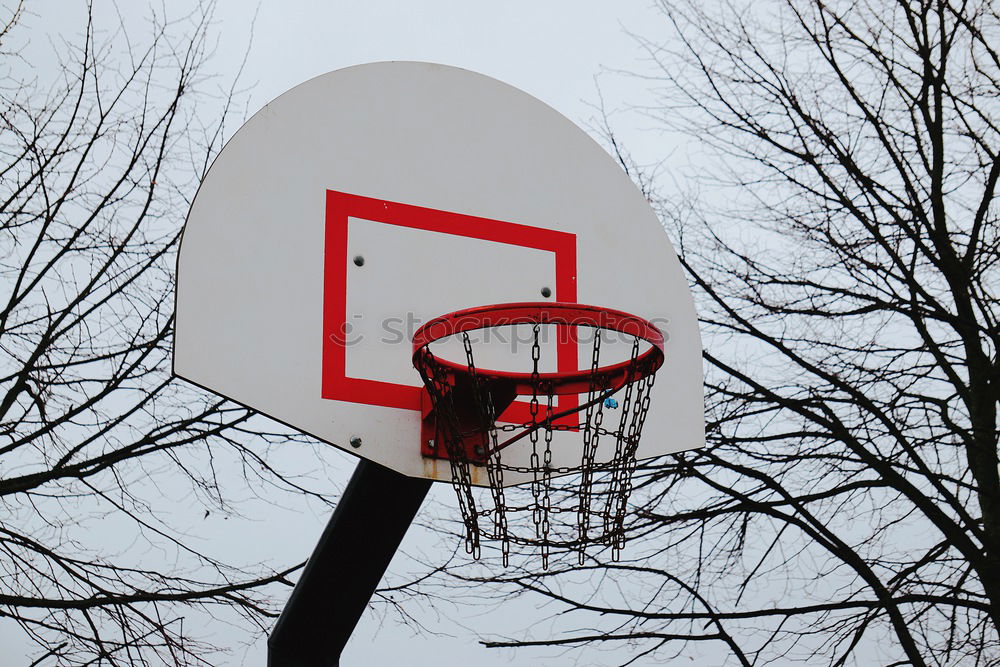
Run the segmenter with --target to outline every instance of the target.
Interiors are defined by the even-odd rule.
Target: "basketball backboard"
[[[618,164],[581,129],[542,102],[494,79],[457,68],[419,62],[384,62],[357,66],[322,75],[287,91],[252,117],[225,146],[202,182],[186,222],[178,262],[174,372],[179,376],[352,453],[414,477],[450,480],[448,463],[421,455],[421,379],[411,363],[411,335],[421,324],[444,313],[485,304],[546,300],[597,305],[629,312],[652,321],[666,334],[665,356],[637,455],[644,458],[701,446],[704,441],[701,348],[692,298],[675,253],[655,213]],[[584,354],[553,340],[559,365],[587,364]],[[564,455],[578,458],[579,443],[569,440]],[[524,481],[513,474],[504,483]]]

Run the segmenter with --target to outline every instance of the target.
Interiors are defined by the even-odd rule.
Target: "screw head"
[[[427,444],[428,448],[433,450],[437,448],[436,441],[433,439],[428,439]]]
[[[552,294],[552,290],[548,287],[546,286],[541,289],[540,294],[545,298],[549,298]]]
[[[361,447],[362,443],[362,438],[358,436],[352,436],[349,442],[351,446],[356,449]]]
[[[358,255],[354,257],[353,261],[355,265],[360,267],[364,265],[365,261],[364,257],[360,255]]]

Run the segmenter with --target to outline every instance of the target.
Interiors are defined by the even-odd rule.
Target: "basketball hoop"
[[[577,550],[581,564],[588,544],[609,546],[616,560],[624,543],[623,522],[643,424],[647,414],[654,377],[664,359],[664,334],[645,319],[616,310],[569,303],[534,302],[484,306],[446,314],[427,323],[414,333],[413,363],[425,383],[421,450],[424,457],[448,460],[466,531],[466,548],[477,559],[482,538],[500,541],[504,565],[508,562],[511,543],[539,547],[545,568],[552,549]],[[477,367],[470,332],[519,325],[531,326],[531,370],[526,373]],[[558,349],[558,370],[542,372],[542,328],[556,332],[558,343],[570,343],[569,355]],[[530,486],[530,500],[525,504],[510,504],[504,494],[504,473],[527,475]],[[626,359],[601,365],[601,340],[610,332],[626,338],[631,345]],[[434,355],[429,346],[454,335],[462,341],[466,359],[461,363]],[[485,469],[493,505],[479,505],[471,487],[480,467]],[[589,369],[578,369],[577,353],[583,346],[581,327],[593,332]],[[561,452],[559,466],[553,463],[554,444],[579,444],[579,454],[569,465]],[[504,451],[511,447],[530,448],[527,466],[504,462]],[[522,529],[517,517],[530,517],[533,529]],[[554,484],[554,477],[573,475],[565,484]],[[614,413],[611,427],[604,424],[609,413]],[[553,443],[553,434],[561,434],[558,443]]]
[[[508,561],[511,550],[541,550],[543,564],[574,549],[582,560],[587,546],[618,556],[625,538],[623,524],[637,459],[668,455],[704,445],[703,377],[697,312],[682,266],[655,211],[607,153],[596,148],[591,137],[549,106],[514,87],[468,70],[437,64],[396,61],[364,64],[317,76],[277,97],[238,130],[207,171],[191,206],[178,249],[173,374],[361,459],[269,640],[269,660],[335,662],[433,481],[450,481],[457,492],[468,550],[478,558],[483,539]],[[664,362],[664,337],[670,340],[670,379],[658,383],[656,405],[649,402],[655,372]],[[482,307],[437,317],[462,305],[517,301],[535,293],[545,302]],[[407,322],[432,320],[409,346],[398,344]],[[520,349],[491,345],[490,335],[516,333]],[[576,305],[580,301],[639,311],[652,322],[611,309]],[[324,594],[337,581],[338,595]]]

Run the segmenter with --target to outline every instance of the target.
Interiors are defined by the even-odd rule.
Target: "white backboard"
[[[648,318],[666,334],[666,360],[658,375],[637,456],[644,458],[701,446],[704,441],[701,347],[692,298],[671,244],[648,203],[615,161],[577,126],[538,100],[501,82],[461,69],[428,63],[387,62],[357,66],[319,76],[285,93],[252,117],[222,150],[199,189],[185,226],[178,262],[174,371],[177,375],[350,452],[415,477],[450,480],[448,461],[424,458],[420,452],[420,379],[410,362],[412,332],[425,321],[454,310],[495,303],[542,300],[545,287],[550,299],[609,307]],[[554,464],[579,462],[579,433],[556,433]],[[505,461],[518,466],[518,452],[504,452]],[[587,365],[589,349],[580,352]]]

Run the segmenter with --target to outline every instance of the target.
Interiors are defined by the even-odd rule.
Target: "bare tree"
[[[770,2],[673,0],[662,3],[669,40],[642,40],[657,71],[649,80],[660,101],[645,111],[665,126],[690,132],[713,151],[699,158],[704,174],[695,197],[658,200],[695,289],[706,343],[708,447],[648,463],[637,471],[632,547],[620,563],[600,556],[578,568],[572,558],[543,572],[522,569],[509,573],[452,567],[449,586],[490,583],[499,596],[533,594],[550,601],[560,632],[491,640],[490,646],[614,647],[616,664],[641,664],[675,655],[712,655],[736,664],[997,664],[1000,660],[1000,481],[998,475],[1000,220],[996,194],[1000,165],[1000,19],[995,2],[774,0]],[[625,168],[636,167],[623,150]]]
[[[54,69],[25,59],[20,50],[42,33],[30,31],[34,17],[8,7],[0,44],[3,56],[0,91],[0,412],[0,620],[13,619],[40,646],[37,664],[216,664],[198,625],[189,619],[201,608],[214,615],[237,614],[262,630],[275,614],[261,588],[288,575],[260,565],[223,562],[190,535],[190,515],[234,514],[220,477],[229,475],[243,492],[268,493],[273,489],[308,494],[298,483],[274,470],[266,456],[268,446],[290,440],[287,433],[269,433],[250,411],[184,386],[170,376],[174,255],[190,198],[224,136],[235,90],[219,87],[202,72],[210,50],[211,4],[172,21],[152,10],[145,35],[128,34],[123,25],[97,26],[92,9],[84,5],[76,36],[51,43]]]

